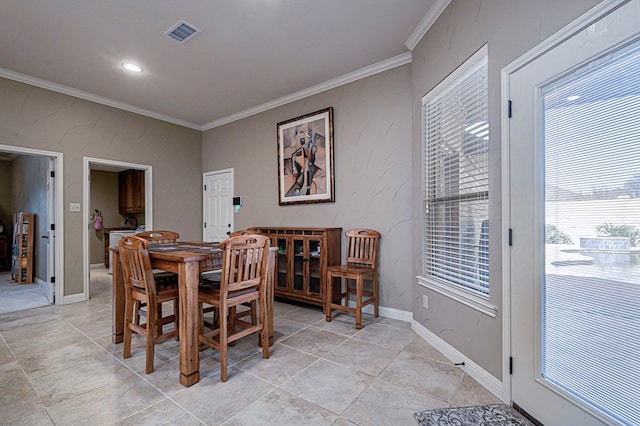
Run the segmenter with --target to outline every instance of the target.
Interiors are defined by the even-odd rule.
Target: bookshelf
[[[33,261],[35,214],[31,213],[19,212],[14,214],[14,227],[12,251],[12,279],[16,282],[22,284],[28,284],[33,283]]]

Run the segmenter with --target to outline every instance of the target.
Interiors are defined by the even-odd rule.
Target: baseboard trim
[[[432,332],[416,321],[412,319],[411,324],[412,330],[437,350],[454,363],[464,362],[464,366],[461,366],[464,372],[468,374],[495,396],[501,400],[503,400],[503,383],[474,362],[470,360],[462,353]],[[502,402],[509,403],[507,400]]]
[[[410,323],[413,319],[413,313],[411,312],[399,310],[397,309],[379,306],[379,315],[386,318],[394,319]],[[373,305],[366,305],[361,312],[373,315],[374,312]],[[349,306],[355,308],[355,301],[349,301]]]
[[[63,303],[61,304],[65,305],[74,303],[83,302],[87,300],[85,293],[79,293],[74,295],[64,296],[63,299]]]

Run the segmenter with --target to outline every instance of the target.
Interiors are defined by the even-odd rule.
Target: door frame
[[[630,0],[603,0],[602,2],[573,21],[556,33],[505,67],[501,71],[501,161],[502,225],[501,230],[503,243],[502,248],[502,298],[503,326],[503,400],[512,403],[511,358],[511,338],[512,332],[511,309],[511,251],[508,243],[511,225],[510,220],[510,167],[509,163],[510,153],[510,123],[509,119],[510,107],[510,92],[509,87],[511,75],[531,62],[539,58],[549,51],[557,47],[568,39]]]
[[[206,194],[205,187],[207,180],[207,178],[214,175],[229,174],[230,178],[231,185],[230,189],[234,195],[231,197],[235,196],[235,183],[234,168],[228,168],[224,169],[206,172],[203,173],[203,200],[203,213],[202,232],[203,240],[207,242],[206,235],[206,229],[204,225],[205,221],[209,222],[208,221],[208,209],[206,199]],[[231,203],[229,215],[230,226],[230,232],[233,232],[235,229],[235,223],[234,216],[235,212],[233,207],[233,203]]]
[[[50,209],[53,207],[53,211],[48,211],[48,224],[50,229],[51,223],[55,223],[55,231],[49,231],[50,238],[48,246],[47,267],[48,277],[46,278],[49,289],[48,297],[53,293],[54,301],[55,305],[62,305],[64,302],[64,214],[63,191],[64,186],[63,177],[63,153],[0,144],[0,151],[21,155],[29,155],[50,158],[50,165],[55,173],[55,178],[48,177],[48,182],[54,181],[54,185],[48,190],[50,199],[48,205]],[[51,277],[55,277],[56,281],[55,284],[51,284]],[[54,258],[53,265],[48,263]],[[50,195],[52,190],[54,194],[52,198]],[[55,241],[52,245],[51,240]]]
[[[83,293],[75,295],[79,300],[89,300],[90,272],[90,200],[90,174],[92,169],[109,170],[116,172],[128,169],[145,170],[145,225],[146,229],[153,229],[153,189],[152,166],[148,165],[104,159],[89,157],[83,157],[83,223],[83,275],[84,279],[83,288]]]

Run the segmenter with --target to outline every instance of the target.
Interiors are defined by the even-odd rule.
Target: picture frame
[[[277,124],[278,156],[278,183],[279,205],[311,203],[334,202],[334,164],[333,141],[333,108],[329,107],[321,110],[281,122]]]

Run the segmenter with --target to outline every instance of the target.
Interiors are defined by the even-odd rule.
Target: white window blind
[[[545,268],[543,294],[543,326],[542,377],[626,424],[640,425],[640,115],[640,44],[636,43],[595,61],[543,90],[545,169]]]
[[[423,98],[424,203],[425,207],[424,240],[424,273],[426,277],[462,288],[482,296],[489,296],[488,211],[488,150],[489,132],[488,113],[487,50],[485,46]]]

